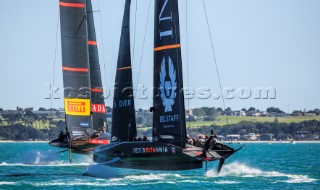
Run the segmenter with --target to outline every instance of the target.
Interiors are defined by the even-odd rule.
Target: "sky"
[[[320,0],[223,0],[204,0],[207,17],[201,0],[179,0],[179,7],[184,84],[189,89],[185,107],[190,108],[206,106],[223,107],[230,107],[234,110],[253,107],[263,110],[269,107],[277,107],[287,112],[299,110],[320,108],[320,78],[318,74],[320,70]],[[14,109],[18,106],[24,108],[28,107],[63,108],[63,85],[61,65],[61,51],[58,0],[31,0],[27,1],[15,0],[1,2],[0,11],[1,24],[0,37],[0,48],[1,62],[0,77],[1,89],[0,108],[7,109]],[[136,108],[148,108],[152,106],[152,90],[143,91],[144,87],[151,89],[153,82],[153,40],[154,0],[132,0],[131,13],[131,48],[133,64],[133,77],[134,87],[138,87],[135,100]],[[107,106],[112,105],[112,91],[114,83],[124,5],[124,0],[92,0],[95,20],[100,61]],[[50,95],[50,86],[54,87],[57,92]],[[269,94],[263,93],[265,89],[269,89]],[[51,95],[56,99],[50,100]],[[214,59],[211,42],[214,50]],[[224,104],[222,98],[221,91],[224,98]]]

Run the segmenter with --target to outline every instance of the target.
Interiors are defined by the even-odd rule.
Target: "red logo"
[[[81,112],[81,113],[85,112],[85,102],[80,102],[68,101],[67,107],[68,105],[68,111],[73,112]]]
[[[104,104],[93,104],[91,105],[92,109],[91,108],[92,112],[99,113],[106,113],[106,109]]]
[[[108,144],[109,142],[109,140],[97,139],[91,139],[90,141],[89,139],[89,144],[100,144],[98,145]]]

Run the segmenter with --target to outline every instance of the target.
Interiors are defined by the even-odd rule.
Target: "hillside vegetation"
[[[213,125],[222,126],[233,124],[237,124],[244,121],[255,122],[261,123],[266,122],[274,122],[276,117],[264,117],[244,116],[219,116],[213,121],[193,121],[189,122],[186,119],[187,123],[187,127],[191,128],[195,128],[203,126],[209,126]],[[307,116],[301,116],[297,117],[277,117],[278,122],[281,123],[288,123],[286,124],[293,123],[300,123],[300,122],[313,120],[320,121],[320,116],[309,117]]]

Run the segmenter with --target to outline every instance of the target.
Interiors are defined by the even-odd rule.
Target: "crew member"
[[[59,139],[58,137],[59,141],[64,141],[65,135],[62,130],[59,135]]]

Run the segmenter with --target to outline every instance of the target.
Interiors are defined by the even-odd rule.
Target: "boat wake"
[[[64,161],[52,161],[50,162],[49,162],[38,164],[19,163],[8,163],[4,162],[0,163],[0,166],[5,167],[15,167],[19,166],[24,167],[53,167],[70,166],[87,166],[90,164],[86,162],[78,163],[67,163]]]
[[[44,151],[30,150],[32,151],[28,151],[25,155],[22,156],[18,162],[25,163],[23,164],[30,165],[42,165],[54,162],[56,162],[57,159],[58,161],[58,157],[60,154],[60,152]]]
[[[73,163],[71,163],[65,159],[64,155],[60,153],[62,153],[62,151],[57,152],[51,151],[42,151],[32,150],[21,156],[16,158],[9,162],[4,162],[0,163],[0,166],[88,166],[91,160],[92,159],[86,156],[79,157],[79,156],[75,159]]]
[[[116,177],[116,175],[112,168],[103,166],[104,165],[98,164],[92,164],[88,166],[87,169],[83,175],[95,177],[102,178],[111,178]]]
[[[310,178],[306,175],[302,175],[288,174],[282,173],[275,171],[267,172],[269,171],[263,171],[259,169],[250,167],[246,165],[235,162],[230,164],[224,166],[224,167],[219,175],[217,174],[215,170],[210,170],[206,172],[206,176],[209,177],[233,177],[231,176],[247,178],[253,177],[252,178],[258,177],[271,178],[277,178],[275,182],[275,183],[279,182],[292,183],[307,183],[316,181],[316,179]]]
[[[89,162],[86,161],[88,160],[83,160],[79,162],[70,163],[64,159],[59,160],[58,156],[60,155],[60,152],[50,152],[52,151],[47,152],[35,151],[30,151],[17,160],[14,161],[10,163],[4,162],[0,163],[0,166],[23,166],[25,167],[30,166],[34,167],[39,166],[49,166],[53,167],[70,166],[88,166]]]

